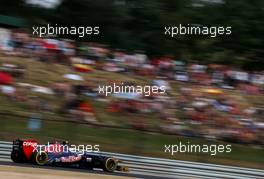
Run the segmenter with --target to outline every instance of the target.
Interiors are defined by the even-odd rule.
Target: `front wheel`
[[[107,158],[105,161],[104,166],[104,171],[109,172],[114,172],[115,171],[117,167],[117,163],[115,159],[111,158]]]

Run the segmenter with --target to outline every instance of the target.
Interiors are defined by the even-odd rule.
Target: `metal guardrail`
[[[197,178],[206,179],[217,178],[240,179],[264,179],[264,170],[255,169],[238,167],[210,164],[194,162],[156,158],[147,157],[131,155],[111,153],[107,152],[100,152],[100,153],[113,156],[121,160],[123,164],[129,167],[131,173],[149,176],[172,178]],[[11,161],[10,156],[11,151],[12,147],[12,142],[0,141],[0,160],[5,161]]]

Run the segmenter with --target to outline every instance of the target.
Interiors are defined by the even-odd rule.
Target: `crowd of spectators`
[[[2,84],[1,91],[12,99],[24,101],[28,100],[32,107],[38,106],[42,110],[52,112],[59,112],[75,120],[83,120],[87,122],[101,122],[96,119],[97,114],[90,103],[84,101],[82,95],[105,104],[104,112],[110,115],[116,113],[128,116],[129,123],[134,128],[142,130],[150,130],[152,120],[159,120],[159,132],[182,135],[205,137],[209,139],[221,139],[235,142],[256,143],[263,143],[263,126],[264,103],[260,100],[252,100],[258,98],[263,100],[264,72],[254,71],[246,71],[232,66],[216,64],[202,64],[198,62],[186,62],[170,56],[150,58],[141,51],[128,52],[118,49],[111,49],[109,46],[95,43],[77,42],[70,40],[47,38],[36,38],[24,33],[13,33],[9,41],[2,51],[5,55],[29,57],[44,63],[59,63],[71,68],[73,73],[89,72],[106,71],[110,74],[117,73],[140,81],[144,84],[154,85],[166,85],[166,94],[153,94],[149,96],[125,94],[107,97],[98,93],[98,87],[102,82],[95,79],[82,80],[77,84],[68,83],[62,78],[60,82],[52,83],[45,87],[28,84],[18,83],[27,69],[22,66],[14,66],[14,64],[1,64],[1,72],[12,75],[16,80],[17,84]],[[55,98],[63,98],[65,103],[54,109],[47,100],[33,99],[24,99],[28,90],[22,90],[21,86],[51,95]],[[139,82],[127,80],[113,79],[107,84],[120,83],[134,84]],[[74,68],[76,64],[81,65],[82,70]]]

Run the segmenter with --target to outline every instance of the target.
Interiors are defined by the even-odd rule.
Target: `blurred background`
[[[263,95],[264,79],[264,49],[264,1],[254,0],[233,1],[229,0],[154,0],[150,1],[130,0],[44,0],[1,0],[0,15],[0,140],[12,140],[16,138],[35,138],[42,142],[61,140],[67,140],[75,144],[99,144],[102,151],[106,151],[185,160],[244,166],[264,169],[263,131],[264,125],[264,99]],[[176,26],[180,24],[193,24],[207,26],[232,26],[232,35],[213,38],[202,36],[187,35],[170,38],[164,35],[164,26]],[[82,38],[64,35],[40,38],[32,35],[32,26],[45,26],[49,24],[57,24],[61,26],[100,26],[100,34],[96,36],[86,36]],[[119,94],[106,97],[98,92],[98,85],[111,85],[114,83],[132,85],[165,85],[167,90],[166,94],[153,94],[148,97],[130,94]],[[177,144],[181,141],[182,143],[203,144],[232,144],[232,153],[220,153],[215,156],[198,153],[180,153],[172,156],[164,152],[164,144]]]

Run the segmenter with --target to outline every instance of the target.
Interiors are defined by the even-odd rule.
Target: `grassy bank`
[[[57,113],[58,109],[63,103],[63,99],[46,96],[42,94],[28,92],[29,99],[32,96],[48,101],[55,109],[53,113],[42,113],[43,119],[50,119],[42,121],[42,125],[40,130],[35,132],[28,130],[28,118],[21,118],[16,116],[0,115],[1,124],[0,127],[0,140],[12,140],[15,138],[35,138],[43,142],[58,140],[67,140],[75,144],[99,144],[102,151],[107,151],[133,154],[184,160],[234,165],[258,168],[264,168],[264,151],[248,145],[240,145],[232,144],[232,153],[219,153],[214,156],[208,154],[194,153],[179,153],[172,156],[168,153],[164,153],[164,145],[170,145],[189,142],[191,144],[227,144],[227,143],[216,141],[209,141],[204,139],[190,138],[172,135],[165,135],[157,133],[144,132],[135,130],[95,126],[91,126],[86,124],[79,124],[67,121],[61,114]],[[72,72],[69,66],[54,64],[43,63],[29,58],[7,57],[0,57],[0,63],[10,63],[22,65],[26,68],[26,72],[24,78],[16,81],[19,82],[30,83],[36,85],[41,85],[49,87],[50,84],[63,81],[63,74]],[[125,128],[129,126],[129,122],[134,119],[141,117],[152,125],[152,128],[157,129],[159,125],[162,121],[158,119],[155,115],[149,114],[146,116],[138,116],[135,114],[111,114],[106,111],[106,104],[98,101],[89,100],[95,111],[97,120],[102,124],[113,125],[117,125]],[[28,106],[25,102],[21,102],[13,101],[5,96],[0,95],[0,112],[5,112],[8,114],[17,114],[25,116],[29,116],[35,111]],[[86,81],[97,80],[103,83],[116,79],[125,81],[129,80],[136,81],[140,83],[148,82],[140,77],[133,77],[122,74],[100,71],[96,71],[92,73],[80,74]],[[234,92],[241,104],[249,105],[246,103],[263,103],[263,98],[255,98],[243,96],[237,92]],[[181,84],[174,82],[171,85],[174,92],[176,93]],[[176,117],[179,118],[180,114],[176,113]]]

